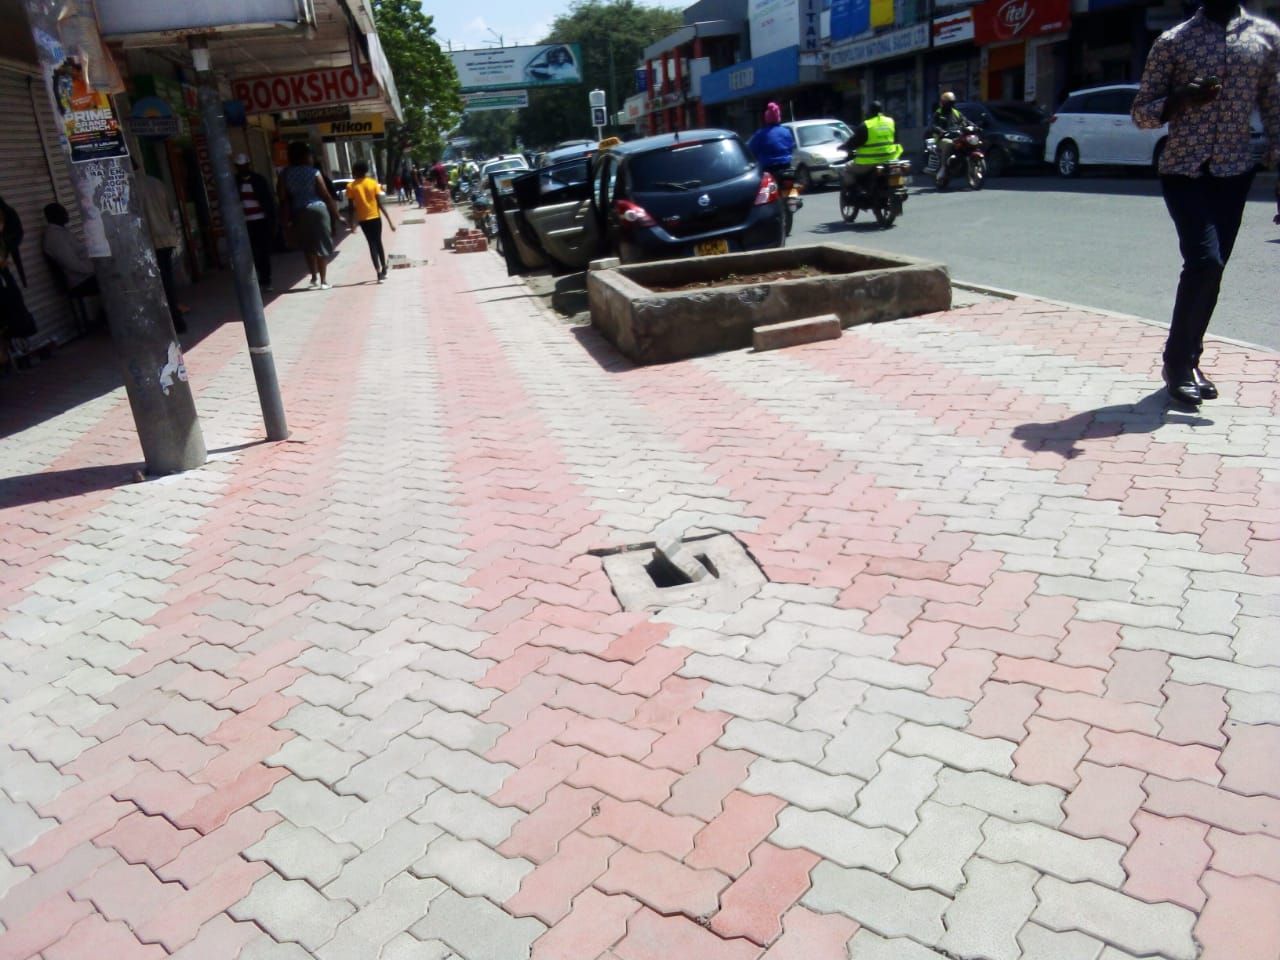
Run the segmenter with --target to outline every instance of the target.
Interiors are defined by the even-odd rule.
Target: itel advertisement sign
[[[247,113],[270,113],[342,103],[357,102],[379,98],[380,88],[369,66],[361,64],[357,70],[349,66],[318,69],[290,74],[240,79],[233,81],[234,96],[245,104]]]
[[[974,41],[981,45],[1028,39],[1069,29],[1071,12],[1071,0],[987,0],[973,8]]]

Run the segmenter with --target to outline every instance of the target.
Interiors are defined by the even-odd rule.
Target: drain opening
[[[743,544],[730,534],[719,533],[709,536],[675,538],[592,551],[602,562],[615,594],[625,610],[650,609],[669,606],[737,606],[768,581]]]
[[[665,588],[691,584],[705,578],[705,576],[696,580],[677,565],[664,553],[655,551],[651,560],[643,567],[656,588]],[[714,565],[705,554],[693,554],[693,559],[700,565],[712,579],[718,576]]]

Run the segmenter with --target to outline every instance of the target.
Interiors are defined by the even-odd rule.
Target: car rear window
[[[797,129],[797,141],[802,148],[827,143],[841,143],[851,135],[850,129],[842,124],[823,124],[817,125],[802,126]]]
[[[722,182],[740,176],[753,168],[754,164],[739,141],[734,138],[685,144],[675,144],[668,148],[634,156],[628,163],[632,189],[640,191],[679,191]]]

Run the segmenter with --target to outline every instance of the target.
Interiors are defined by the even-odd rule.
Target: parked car
[[[798,184],[806,191],[820,185],[839,185],[840,173],[848,159],[847,154],[839,150],[840,146],[853,132],[842,120],[828,118],[790,122],[785,124],[792,132],[796,140],[793,163]]]
[[[1118,84],[1072,92],[1051,118],[1044,154],[1045,161],[1053,163],[1062,177],[1075,177],[1085,165],[1154,166],[1158,161],[1167,137],[1167,125],[1155,130],[1140,129],[1132,121],[1130,113],[1138,88],[1138,84]]]
[[[987,171],[990,176],[1000,176],[1013,168],[1039,168],[1044,161],[1045,143],[1049,129],[1049,116],[1035,104],[1016,101],[1002,101],[988,102],[970,101],[955,104],[961,113],[981,130],[986,146],[986,158]]]
[[[568,145],[558,146],[538,156],[535,168],[540,169],[578,158],[589,158],[596,152],[597,146],[596,141],[580,141]]]
[[[720,254],[726,252],[780,247],[784,241],[782,211],[778,187],[772,176],[762,171],[736,134],[726,130],[702,129],[649,137],[608,147],[592,158],[579,157],[513,178],[510,195],[496,195],[502,251],[512,274],[547,266],[562,270],[583,269],[593,258],[613,254],[628,262]]]
[[[480,169],[480,178],[481,182],[488,182],[489,174],[511,170],[529,170],[529,165],[522,155],[509,155],[490,159],[483,164]]]

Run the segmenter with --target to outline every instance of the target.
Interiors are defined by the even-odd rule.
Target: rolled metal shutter
[[[0,116],[6,117],[5,134],[0,139],[0,195],[20,216],[25,232],[20,251],[28,282],[23,292],[27,306],[37,322],[38,334],[30,342],[62,342],[76,335],[75,320],[68,300],[56,286],[41,248],[45,221],[42,208],[50,202],[61,202],[71,214],[71,228],[79,233],[80,219],[66,159],[56,138],[56,127],[48,97],[40,77],[0,66]]]

